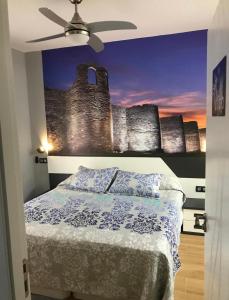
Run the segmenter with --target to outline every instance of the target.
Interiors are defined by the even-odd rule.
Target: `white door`
[[[23,199],[22,186],[18,153],[18,140],[14,104],[14,89],[11,52],[9,40],[9,30],[7,4],[7,0],[1,0],[0,3],[0,108],[1,146],[2,151],[0,159],[1,167],[0,186],[1,184],[0,195],[0,205],[1,209],[0,220],[0,231],[3,244],[5,250],[7,249],[6,238],[8,232],[8,251],[1,252],[1,259],[5,259],[5,264],[1,264],[0,281],[2,285],[4,280],[6,285],[12,285],[12,293],[8,290],[8,295],[2,294],[2,288],[0,293],[0,297],[9,300],[13,299],[18,300],[30,299],[30,292],[26,297],[24,283],[26,278],[23,272],[23,261],[27,256],[25,237],[25,227],[23,213]],[[9,274],[9,263],[12,270],[12,274],[11,278],[6,274]],[[8,265],[6,263],[8,258]],[[29,285],[30,282],[25,283]]]
[[[208,100],[207,107],[208,111],[207,134],[207,149],[206,192],[206,209],[208,216],[209,231],[206,235],[206,247],[205,251],[206,269],[205,275],[206,279],[206,283],[205,300],[229,300],[229,0],[221,0],[217,10],[211,27],[208,34]],[[213,70],[227,54],[227,68],[226,91],[226,116],[212,116],[212,90]]]

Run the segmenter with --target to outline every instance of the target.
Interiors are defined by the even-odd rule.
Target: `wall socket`
[[[205,186],[196,186],[196,192],[200,192],[205,193]]]
[[[36,156],[35,159],[35,163],[46,164],[47,164],[47,158],[45,157],[40,157]]]

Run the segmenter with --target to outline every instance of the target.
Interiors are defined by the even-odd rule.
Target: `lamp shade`
[[[77,45],[83,45],[87,44],[87,43],[89,39],[89,33],[85,31],[79,32],[80,31],[76,31],[72,30],[74,31],[69,31],[66,35],[66,37],[72,44]]]

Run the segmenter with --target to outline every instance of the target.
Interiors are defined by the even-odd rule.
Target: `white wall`
[[[226,117],[212,117],[212,73],[214,68],[222,59],[227,54],[227,70],[229,69],[229,0],[221,0],[212,25],[209,30],[208,43],[208,90],[207,113],[207,159],[206,182],[206,206],[209,219],[209,231],[206,237],[206,300],[225,300],[229,299],[229,286],[228,282],[229,274],[229,72],[227,71],[227,84]]]
[[[196,186],[205,186],[206,182],[205,183],[205,178],[179,178],[182,186],[186,195],[186,197],[191,198],[198,198],[205,199],[205,193],[201,192],[196,192]]]
[[[35,151],[47,138],[45,113],[44,92],[43,83],[41,52],[25,54],[15,50],[12,51],[15,87],[15,103],[17,122],[17,126],[19,138],[19,147],[18,147],[21,169],[21,174],[23,182],[23,187],[24,201],[29,200],[38,195],[45,192],[49,189],[49,182],[47,165],[43,164],[35,164],[35,156],[39,154]]]
[[[41,52],[34,52],[32,53],[27,53],[25,57],[26,61],[27,78],[28,92],[30,111],[31,130],[32,134],[31,136],[32,140],[32,149],[34,157],[39,154],[35,151],[39,146],[47,140],[46,119],[45,110],[44,91],[43,80],[42,59]],[[43,193],[49,189],[49,180],[48,169],[46,164],[34,164],[35,180],[35,186],[36,194]]]
[[[13,64],[14,71],[15,93],[15,103],[17,122],[17,127],[19,139],[19,153],[21,169],[21,173],[23,182],[23,187],[24,201],[30,200],[34,197],[36,193],[35,184],[34,161],[34,156],[32,151],[31,126],[30,113],[28,95],[27,76],[26,72],[25,59],[25,54],[15,50],[12,50]]]

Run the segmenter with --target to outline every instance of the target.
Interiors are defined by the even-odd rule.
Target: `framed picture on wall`
[[[227,61],[227,57],[225,56],[213,71],[213,78],[212,103],[212,116],[225,116],[226,100],[226,75]]]

